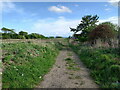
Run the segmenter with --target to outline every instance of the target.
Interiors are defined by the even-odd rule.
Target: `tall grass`
[[[96,83],[100,85],[100,87],[105,88],[120,88],[120,58],[119,54],[118,49],[112,48],[91,48],[86,46],[80,45],[70,45],[75,52],[79,55],[81,61],[90,69],[91,73],[91,75],[94,79]]]
[[[3,54],[3,59],[2,57],[3,65],[3,71],[2,80],[3,88],[32,88],[36,86],[42,79],[43,81],[43,76],[47,73],[55,62],[55,58],[58,54],[58,50],[55,43],[48,43],[44,46],[34,44],[30,42],[23,42],[25,43],[19,42],[21,43],[14,43],[6,44],[2,44]]]

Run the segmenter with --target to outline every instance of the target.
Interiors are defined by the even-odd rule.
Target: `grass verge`
[[[120,88],[120,57],[118,49],[112,48],[90,48],[85,46],[79,45],[70,45],[70,46],[79,56],[81,61],[90,69],[91,73],[91,75],[94,79],[97,84],[100,85],[101,88]]]
[[[20,43],[2,44],[2,46],[1,46],[3,51],[2,56],[3,56],[2,60],[3,64],[3,68],[2,83],[3,88],[32,88],[36,86],[42,79],[43,81],[43,76],[48,72],[54,63],[55,62],[55,58],[58,54],[59,51],[54,43],[47,43],[47,45],[46,46],[42,46],[34,44],[30,42],[26,43],[28,42],[22,43],[21,41]]]

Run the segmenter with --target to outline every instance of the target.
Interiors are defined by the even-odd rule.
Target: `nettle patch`
[[[30,88],[35,87],[42,79],[43,81],[43,76],[47,73],[54,63],[55,61],[55,57],[56,57],[58,53],[58,49],[54,46],[56,45],[54,44],[47,43],[51,45],[44,46],[36,45],[32,43],[27,43],[28,42],[24,43],[16,43],[6,44],[2,44],[2,49],[5,51],[2,54],[3,56],[2,60],[3,64],[3,75],[2,80],[3,88]]]

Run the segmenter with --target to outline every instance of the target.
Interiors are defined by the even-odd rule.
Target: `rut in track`
[[[89,74],[89,70],[85,67],[79,59],[78,56],[69,48],[67,47],[62,50],[60,52],[57,58],[56,57],[56,62],[51,70],[48,74],[44,76],[44,79],[37,88],[98,88],[98,84],[97,86],[91,78]],[[70,58],[74,61],[75,65],[75,67],[80,68],[77,70],[68,69],[67,61],[64,59],[69,58]]]

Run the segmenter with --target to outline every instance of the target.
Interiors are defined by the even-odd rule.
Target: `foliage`
[[[70,58],[66,58],[65,61],[66,61],[67,69],[75,71],[80,70],[80,67],[75,66],[77,65],[74,61],[74,60]]]
[[[44,36],[39,34],[35,33],[28,34],[28,33],[24,31],[20,31],[18,34],[14,32],[14,29],[8,29],[3,27],[1,30],[1,31],[5,32],[0,34],[2,34],[2,37],[0,37],[2,39],[39,39],[39,38],[43,39],[47,39],[48,38]]]
[[[118,32],[119,26],[116,24],[114,24],[110,22],[104,22],[99,25],[108,25],[111,29],[115,35],[117,38],[118,36]]]
[[[50,36],[49,38],[54,38],[54,36]]]
[[[106,48],[108,49],[102,48],[90,48],[86,46],[80,45],[79,46],[77,45],[75,46],[71,45],[72,49],[78,54],[80,58],[84,63],[91,71],[91,76],[94,78],[96,83],[100,85],[100,87],[105,88],[119,88],[120,86],[120,61],[119,57],[120,58],[118,49],[114,48]]]
[[[100,18],[96,15],[92,16],[93,15],[89,15],[82,17],[82,21],[81,22],[77,27],[76,29],[72,28],[70,28],[72,32],[74,32],[75,35],[76,33],[81,31],[81,34],[80,32],[79,37],[77,37],[80,41],[84,41],[83,42],[88,40],[88,35],[91,30],[96,27],[96,23],[98,22],[98,18]]]
[[[98,38],[102,39],[106,39],[113,38],[114,37],[114,33],[109,25],[105,24],[100,24],[102,25],[99,25],[94,29],[90,32],[89,37],[90,40],[100,39]]]
[[[23,31],[21,31],[20,30],[19,35],[25,36],[29,34],[28,33]]]
[[[32,88],[39,83],[40,83],[41,80],[43,80],[43,76],[48,72],[54,63],[55,61],[55,57],[57,56],[58,52],[58,50],[55,43],[47,43],[46,45],[42,46],[28,42],[29,43],[25,42],[27,43],[16,43],[6,44],[2,44],[2,46],[1,46],[4,52],[3,53],[3,60],[2,58],[3,64],[3,71],[2,82],[3,88]]]
[[[0,30],[3,31],[5,33],[13,33],[11,34],[15,33],[14,30],[15,29],[9,29],[4,27]]]
[[[45,38],[45,36],[35,33],[31,33],[31,35],[30,33],[28,37],[31,39],[44,38]]]
[[[62,36],[56,36],[56,38],[62,38]]]

